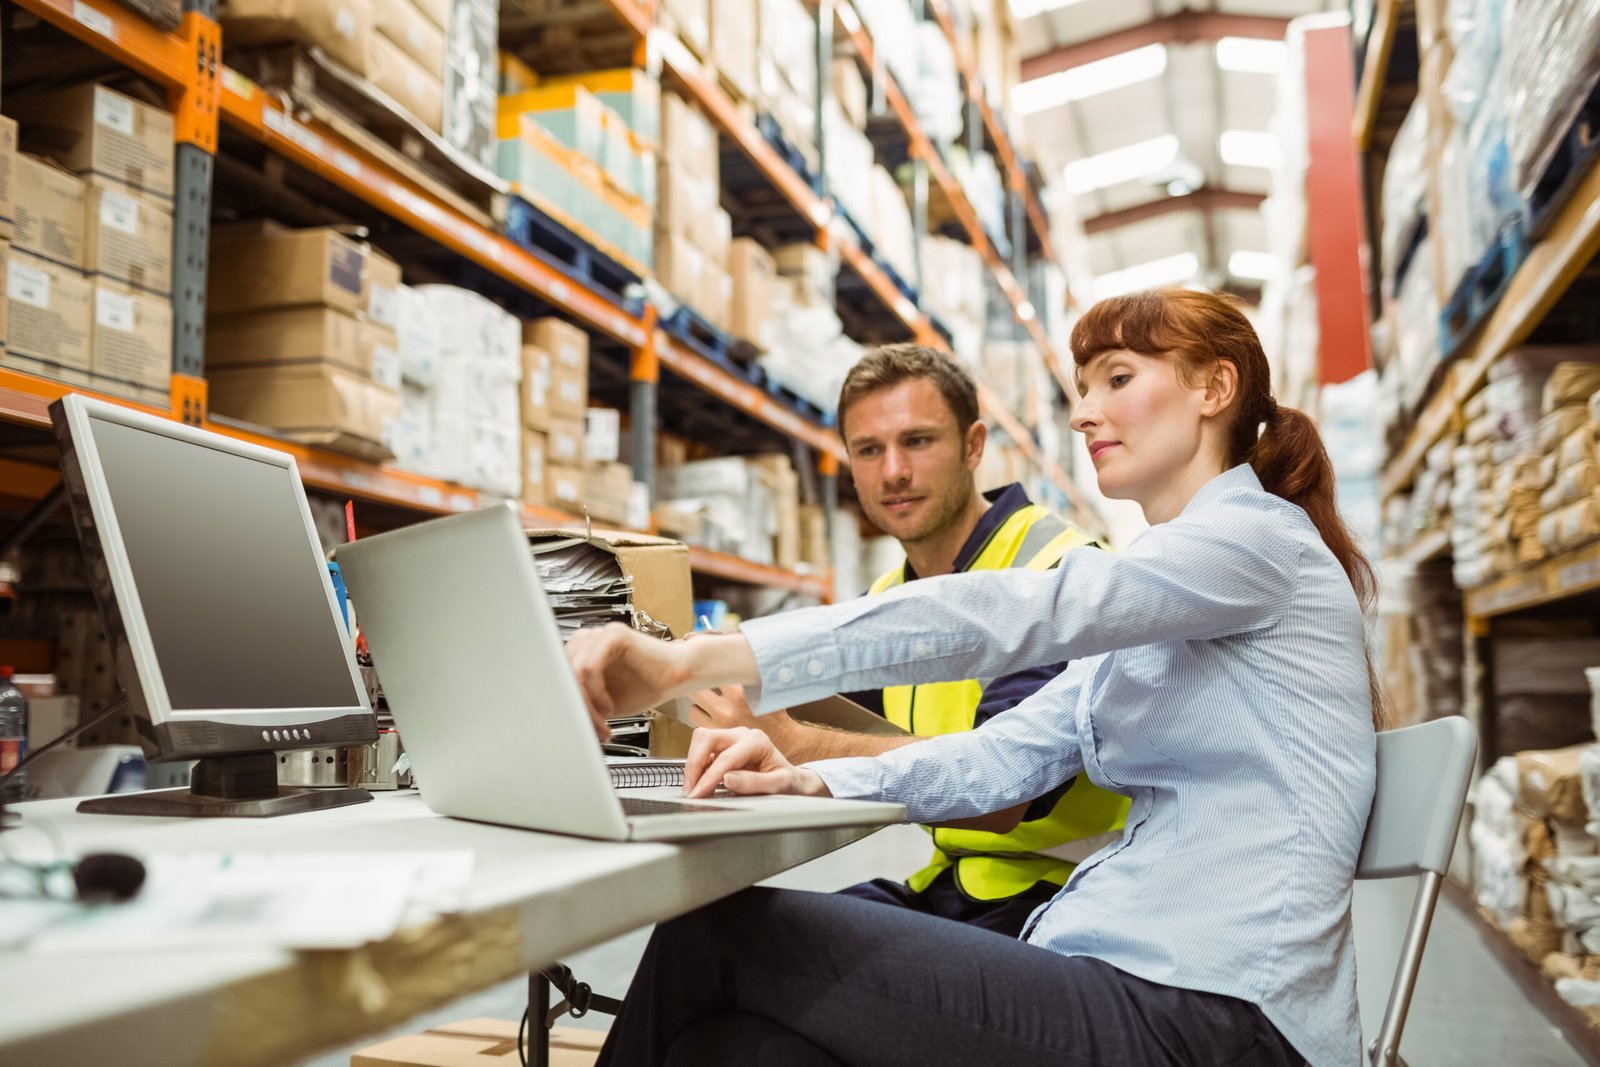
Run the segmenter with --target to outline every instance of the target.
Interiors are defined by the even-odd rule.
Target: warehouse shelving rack
[[[660,331],[651,306],[635,313],[587,288],[465,215],[421,184],[310,118],[291,113],[271,94],[223,64],[213,0],[187,0],[181,25],[168,34],[110,0],[17,0],[23,7],[165,89],[176,120],[174,355],[171,410],[163,414],[294,453],[308,486],[424,514],[472,509],[490,499],[474,490],[312,447],[296,445],[209,417],[206,404],[203,334],[212,168],[222,122],[628,350],[632,417],[628,453],[637,478],[653,486],[655,403],[663,368],[728,406],[817,453],[820,497],[830,507],[837,499],[837,474],[845,452],[835,433]],[[686,86],[717,125],[816,229],[816,239],[856,272],[917,341],[942,345],[942,337],[923,313],[833,220],[832,208],[768,144],[675,37],[654,26],[654,12],[628,0],[607,0],[611,8]],[[691,554],[693,568],[700,573],[829,599],[831,576],[791,572],[696,548]],[[47,405],[70,387],[23,372],[0,370],[0,420],[35,426],[48,425]],[[1067,476],[1041,456],[1032,435],[984,391],[985,412],[1036,462],[1063,493],[1077,493]],[[565,512],[523,505],[524,518],[532,525],[573,521]]]

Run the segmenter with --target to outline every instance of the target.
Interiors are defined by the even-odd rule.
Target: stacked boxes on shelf
[[[681,536],[686,542],[742,557],[753,562],[793,569],[803,560],[802,551],[817,553],[818,532],[812,528],[804,546],[798,478],[786,454],[766,454],[750,457],[729,457],[691,462],[659,469],[657,518],[666,533]]]
[[[844,377],[861,356],[861,345],[844,335],[834,304],[834,281],[838,266],[830,254],[813,244],[799,243],[776,248],[773,258],[778,275],[767,337],[767,350],[759,364],[772,379],[825,412],[834,412]]]
[[[711,62],[715,65],[724,85],[729,88],[736,99],[751,100],[756,98],[760,82],[759,39],[759,5],[748,0],[710,0]]]
[[[0,125],[0,150],[14,219],[6,287],[9,306],[6,360],[19,368],[165,407],[169,399],[172,337],[171,284],[172,269],[173,121],[169,112],[93,83],[17,100],[16,107],[28,116],[19,140],[38,155],[17,155],[18,130],[9,120]]]
[[[804,158],[813,175],[817,170],[817,157],[815,148],[817,67],[815,50],[816,30],[815,19],[802,0],[757,0],[758,13],[757,78],[757,107],[774,121],[786,140]]]
[[[553,506],[577,514],[586,501],[585,470],[587,454],[585,421],[588,402],[589,341],[586,332],[563,320],[549,316],[524,324],[522,336],[522,358],[525,377],[522,405],[524,472],[522,499],[529,504]]]
[[[673,297],[696,310],[716,328],[726,330],[731,326],[733,296],[728,264],[732,234],[730,217],[720,206],[720,164],[718,135],[705,116],[680,96],[670,93],[662,95],[662,136],[657,183],[655,278]]]
[[[211,410],[276,430],[294,440],[336,448],[369,458],[386,458],[384,424],[401,413],[401,372],[395,332],[367,320],[371,265],[368,247],[330,228],[295,230],[261,222],[214,228],[207,291],[206,360]],[[391,263],[381,269],[387,289],[395,286],[398,274]]]
[[[655,140],[660,121],[658,83],[646,72],[632,67],[542,81],[539,86],[502,96],[499,101],[497,169],[517,193],[566,224],[627,267],[641,273],[651,259],[652,237],[651,213],[656,201]]]
[[[258,48],[290,44],[317,49],[347,77],[374,90],[374,99],[409,116],[479,166],[494,166],[495,50],[498,26],[498,0],[228,0],[217,14],[229,49]]]

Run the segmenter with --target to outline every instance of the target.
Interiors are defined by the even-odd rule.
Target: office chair
[[[1403,1067],[1399,1046],[1439,891],[1450,859],[1476,758],[1477,738],[1474,726],[1457,715],[1379,734],[1377,738],[1377,784],[1355,878],[1369,880],[1421,875],[1402,943],[1400,956],[1379,1033],[1367,1051],[1372,1067]]]

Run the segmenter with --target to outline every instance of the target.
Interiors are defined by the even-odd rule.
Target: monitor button
[[[263,741],[267,741],[271,740],[271,732],[267,730],[263,730],[261,734]]]
[[[277,741],[282,739],[282,734],[277,730],[272,731],[272,736],[273,740]]]

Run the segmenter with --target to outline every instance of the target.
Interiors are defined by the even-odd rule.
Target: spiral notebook
[[[685,759],[665,759],[624,756],[606,756],[606,764],[613,788],[631,788],[673,786],[681,786],[685,779]]]

